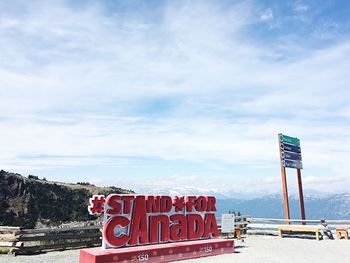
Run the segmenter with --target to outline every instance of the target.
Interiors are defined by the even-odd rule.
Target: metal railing
[[[248,226],[247,234],[256,235],[262,234],[263,235],[278,235],[278,227],[285,225],[289,223],[292,225],[300,225],[304,223],[309,226],[321,225],[322,223],[326,223],[329,229],[334,233],[337,227],[341,227],[350,228],[350,220],[320,220],[322,219],[316,220],[310,220],[292,219],[288,220],[284,219],[264,218],[247,218],[248,223],[247,228]]]
[[[19,227],[14,227],[0,226],[0,253],[23,254],[37,253],[52,250],[61,250],[79,248],[101,246],[101,225],[91,225],[89,226],[76,227],[54,228],[28,229],[23,229]],[[261,234],[266,235],[278,235],[278,227],[286,224],[286,219],[260,218],[253,218],[247,215],[235,216],[235,224],[240,234],[257,235]],[[350,229],[350,220],[325,220],[331,230],[334,232],[337,227],[346,227]],[[288,221],[293,225],[304,223],[308,225],[318,225],[323,222],[320,220],[306,220],[292,219]],[[219,230],[221,233],[221,218],[217,219]],[[231,236],[236,233],[223,234],[223,236]]]

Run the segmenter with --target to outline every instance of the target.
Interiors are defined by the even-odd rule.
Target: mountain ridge
[[[30,175],[27,177],[15,173],[11,173],[1,170],[0,173],[0,225],[17,226],[28,228],[32,228],[38,225],[45,226],[58,225],[64,223],[75,221],[89,221],[97,218],[89,215],[87,209],[89,198],[94,194],[100,194],[107,195],[111,193],[127,194],[134,193],[133,191],[115,187],[98,187],[85,182],[76,184],[57,182],[51,182],[44,179],[40,179],[36,176]]]
[[[255,193],[232,191],[223,191],[198,188],[190,186],[186,187],[173,187],[169,188],[161,187],[149,188],[145,187],[137,190],[138,194],[173,195],[211,195],[217,197],[217,216],[221,216],[222,213],[226,213],[234,211],[249,215],[253,217],[284,218],[283,194],[273,194],[263,195],[260,193]],[[328,219],[350,219],[350,193],[346,192],[342,193],[326,193],[313,191],[304,191],[304,198],[306,214],[306,219],[319,219],[323,218]],[[292,218],[300,218],[299,197],[297,193],[291,193],[289,197],[290,212]]]
[[[254,217],[269,218],[284,218],[284,214],[283,199],[282,195],[278,195],[276,194],[248,200],[240,199],[217,199],[217,213],[219,217],[223,213],[227,213],[230,211],[234,211]],[[340,194],[335,194],[325,197],[316,197],[308,196],[304,197],[305,210],[307,219],[319,219],[350,220],[350,193],[342,193]],[[289,199],[289,203],[291,218],[300,219],[300,214],[299,199],[290,195]]]

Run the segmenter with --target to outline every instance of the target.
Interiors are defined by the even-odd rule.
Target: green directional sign
[[[280,135],[280,141],[286,143],[286,144],[290,144],[296,146],[300,146],[300,140],[297,138],[288,136],[281,134]]]

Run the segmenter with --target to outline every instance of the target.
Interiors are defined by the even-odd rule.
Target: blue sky
[[[302,145],[304,189],[325,192],[348,191],[350,184],[349,160],[350,156],[350,34],[350,1],[227,1],[0,1],[0,163],[2,169],[25,174],[33,174],[52,180],[73,182],[88,181],[100,185],[114,185],[138,190],[147,187],[155,189],[174,187],[254,193],[279,193],[281,189],[277,136],[280,132],[300,138]],[[296,178],[294,170],[288,170],[288,184],[295,189]]]

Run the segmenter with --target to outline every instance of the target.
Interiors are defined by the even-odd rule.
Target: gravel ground
[[[17,257],[6,255],[0,255],[0,263],[47,263],[51,262],[60,263],[79,262],[79,250],[66,250],[68,251],[56,252],[50,252],[37,255],[33,255],[27,256],[21,255],[15,256]]]
[[[325,263],[350,262],[350,240],[323,240],[319,241],[307,239],[295,238],[263,237],[246,237],[243,242],[239,241],[235,241],[236,250],[234,254],[229,254],[192,260],[180,261],[183,263],[219,263],[223,262],[253,263],[264,263],[268,262],[279,263],[281,262],[286,263],[310,262]],[[4,255],[0,255],[0,263],[44,263],[51,262],[60,263],[79,262],[79,250],[69,250],[71,251],[53,252],[32,256],[18,256],[16,257]]]

